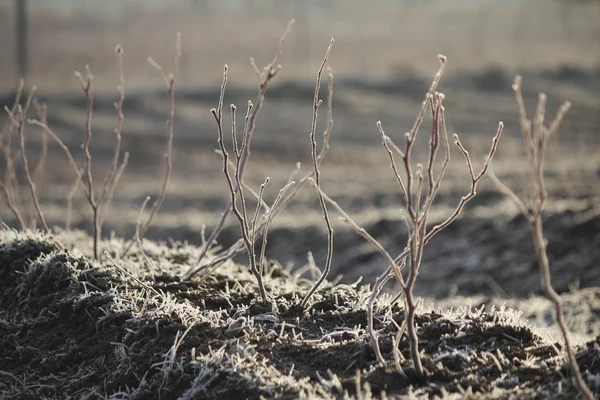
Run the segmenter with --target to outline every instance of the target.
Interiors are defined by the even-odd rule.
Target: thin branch
[[[17,130],[20,138],[20,151],[24,169],[30,191],[31,199],[37,212],[39,218],[47,232],[50,231],[46,223],[44,216],[42,212],[37,193],[36,185],[31,175],[25,149],[25,126],[26,116],[30,107],[35,89],[34,85],[28,96],[24,106],[18,104],[14,107],[16,112],[4,106],[9,118],[9,124]],[[11,171],[7,180],[7,186],[3,185],[2,189],[7,204],[19,222],[21,229],[25,229],[26,223],[21,214],[19,208],[16,198],[12,193],[15,189],[12,183],[16,178],[12,156],[10,153],[10,140],[7,140],[5,151],[5,156],[7,159],[7,172]],[[9,134],[13,129],[9,126]]]
[[[151,291],[160,297],[164,299],[164,295],[154,288],[141,280],[122,267],[118,265],[114,259],[109,255],[108,251],[104,250],[104,254],[109,260],[113,265],[115,268],[135,281],[143,287]]]
[[[310,134],[311,148],[311,153],[313,162],[315,187],[320,190],[320,174],[319,165],[322,160],[317,152],[316,132],[318,115],[318,110],[322,102],[319,98],[319,94],[323,70],[326,64],[335,40],[332,38],[326,52],[323,60],[318,70],[314,94],[312,121]],[[319,287],[326,279],[329,274],[331,267],[333,255],[333,228],[329,217],[327,207],[322,192],[317,190],[320,204],[327,229],[328,241],[326,261],[321,275],[300,303],[300,307],[305,307],[311,296],[317,291]],[[326,129],[324,134],[328,135],[328,130]],[[328,103],[331,105],[331,98]],[[332,120],[330,111],[330,121]],[[332,122],[328,124],[331,126]]]
[[[402,275],[400,266],[398,264],[390,254],[379,242],[364,229],[354,222],[352,218],[346,213],[336,201],[332,199],[316,185],[316,181],[311,178],[310,181],[323,198],[326,201],[336,209],[336,211],[342,215],[341,220],[349,225],[355,232],[366,240],[381,254],[392,267],[393,272],[397,278],[400,285],[404,286],[404,280]]]
[[[92,158],[89,147],[92,139],[92,128],[91,124],[93,111],[93,76],[87,64],[86,67],[87,75],[85,80],[78,71],[75,74],[86,96],[86,109],[85,138],[83,146],[83,150],[85,158],[85,165],[84,167],[87,186],[87,198],[92,210],[93,220],[93,254],[95,259],[99,259],[99,244],[101,236],[101,228],[99,222],[99,212],[97,203],[95,197],[92,170]]]
[[[28,119],[28,123],[34,125],[41,127],[63,150],[67,156],[69,163],[79,179],[79,184],[86,195],[87,196],[88,187],[83,183],[83,171],[78,168],[77,164],[74,159],[70,150],[58,136],[44,123],[36,119]]]
[[[251,242],[255,244],[256,235],[256,231],[259,214],[261,206],[263,199],[264,190],[271,180],[268,176],[260,187],[259,192],[258,199],[253,219],[251,223]]]
[[[44,132],[42,136],[42,147],[39,158],[33,173],[33,180],[35,184],[36,190],[36,194],[39,199],[42,184],[45,174],[45,166],[47,158],[48,152],[48,135]],[[44,104],[40,105],[35,97],[32,103],[36,111],[37,118],[45,122],[47,121],[47,106]],[[26,122],[26,118],[23,122],[25,124]]]
[[[477,176],[474,176],[472,164],[468,153],[461,143],[456,134],[455,137],[455,142],[465,157],[472,179],[470,192],[466,195],[462,197],[459,203],[452,214],[439,224],[435,225],[427,234],[425,237],[425,243],[429,242],[435,235],[445,228],[457,218],[461,214],[464,207],[471,199],[475,197],[477,185],[481,179],[488,171],[491,161],[497,150],[497,144],[503,132],[504,124],[500,121],[496,135],[492,138],[492,145],[485,162],[480,172]]]
[[[274,217],[273,212],[276,208],[285,192],[296,183],[292,181],[285,186],[280,190],[278,195],[269,209],[269,211],[266,216],[266,221],[264,225],[262,237],[262,244],[259,262],[260,273],[262,277],[264,270],[266,249],[267,245],[267,238],[268,232],[270,228],[271,223]]]
[[[144,211],[147,205],[151,198],[150,196],[147,196],[141,206],[138,215],[137,224],[136,222],[135,238],[138,245],[141,253],[146,262],[147,266],[150,267],[152,266],[150,260],[144,251],[140,234],[140,228],[142,223],[141,219]]]
[[[490,176],[499,190],[516,204],[522,214],[527,218],[538,255],[542,287],[546,296],[553,304],[556,315],[556,320],[563,337],[569,363],[578,388],[586,399],[591,400],[595,398],[592,392],[587,385],[580,371],[565,320],[562,300],[551,284],[551,274],[549,260],[547,254],[547,243],[543,231],[543,214],[547,197],[543,168],[545,156],[545,150],[547,142],[558,129],[563,118],[570,106],[570,102],[565,102],[559,109],[549,128],[544,126],[546,99],[545,94],[540,94],[538,104],[535,110],[533,132],[529,121],[528,121],[520,88],[521,82],[521,76],[516,76],[513,88],[515,92],[524,141],[531,167],[531,188],[530,192],[531,212],[515,193],[501,182],[492,172]]]
[[[177,32],[176,47],[176,54],[173,62],[174,68],[174,73],[167,75],[161,67],[149,57],[148,61],[157,71],[164,81],[167,89],[169,108],[168,118],[166,122],[167,140],[164,156],[165,162],[165,172],[162,186],[158,198],[154,203],[149,216],[147,220],[142,227],[140,231],[140,237],[144,236],[163,203],[166,196],[172,170],[172,158],[173,128],[175,113],[175,85],[179,72],[181,60],[181,34]]]
[[[100,221],[101,227],[104,223],[109,209],[115,194],[116,188],[121,179],[124,171],[128,164],[129,156],[129,152],[125,152],[121,164],[112,178],[112,182],[109,186],[108,191],[104,200],[102,210],[100,217]]]
[[[73,203],[73,199],[79,186],[82,182],[83,170],[78,170],[80,171],[77,176],[68,193],[66,198],[67,202],[67,208],[66,215],[65,228],[67,231],[71,230],[72,219]]]
[[[99,203],[102,204],[102,214],[106,215],[108,209],[111,201],[104,202],[112,191],[114,194],[114,188],[117,184],[117,176],[120,170],[119,166],[119,162],[121,146],[121,136],[124,120],[123,106],[125,98],[125,84],[123,62],[123,48],[120,44],[115,47],[115,52],[117,56],[117,61],[118,81],[117,90],[119,97],[118,101],[113,104],[117,115],[117,121],[116,126],[114,129],[116,140],[112,163],[105,178],[101,195],[99,199]]]
[[[489,169],[488,175],[493,182],[501,193],[511,200],[519,210],[524,217],[531,223],[533,222],[533,217],[527,207],[519,197],[498,178],[492,168]]]
[[[15,122],[15,116],[7,109],[5,110],[9,113],[9,117],[17,124],[17,128],[20,138],[21,157],[22,157],[23,166],[30,190],[32,201],[34,205],[40,221],[46,232],[51,232],[44,217],[39,200],[36,184],[30,172],[28,160],[26,155],[25,136],[25,128],[27,116],[36,87],[33,86],[23,107],[18,107],[19,117]]]
[[[228,78],[228,68],[225,64],[223,75],[223,80],[218,104],[217,108],[210,110],[217,124],[218,132],[218,142],[223,158],[223,171],[229,187],[231,198],[232,209],[239,222],[242,236],[249,258],[249,267],[256,279],[263,302],[268,299],[260,272],[256,265],[256,260],[254,250],[254,244],[251,240],[251,234],[246,217],[244,194],[242,190],[237,190],[241,181],[239,177],[240,162],[236,164],[235,178],[239,184],[234,186],[234,179],[229,171],[229,155],[224,143],[223,126],[223,107],[224,95]],[[238,207],[238,197],[241,201],[242,212]]]
[[[266,66],[261,73],[252,57],[250,63],[258,78],[259,84],[256,102],[256,107],[249,103],[243,138],[246,142],[245,146],[246,150],[245,153],[241,154],[240,161],[241,168],[239,172],[240,176],[240,181],[243,181],[243,175],[246,163],[250,154],[250,146],[255,128],[257,119],[264,103],[266,91],[271,81],[277,74],[281,67],[278,63],[284,49],[286,40],[291,32],[294,22],[293,18],[288,24],[286,30],[281,38],[278,50],[271,63]],[[190,279],[200,271],[202,260],[210,250],[225,226],[225,223],[232,210],[233,204],[229,203],[223,211],[220,219],[207,240],[207,244],[199,256],[197,263],[198,267],[191,270],[186,274],[186,279]]]
[[[26,230],[26,224],[10,193],[10,190],[0,181],[0,189],[4,196],[6,202],[9,208],[12,212],[19,223],[20,229],[22,231]]]

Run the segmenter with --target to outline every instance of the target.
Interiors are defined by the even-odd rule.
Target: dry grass
[[[295,306],[313,283],[297,281],[290,271],[276,265],[266,271],[264,284],[269,288],[274,308],[266,307],[254,293],[258,288],[248,267],[229,262],[204,282],[175,280],[186,269],[184,264],[198,258],[201,248],[180,243],[161,245],[144,240],[144,250],[154,263],[151,269],[137,249],[124,259],[110,257],[108,265],[82,256],[81,250],[91,253],[89,237],[81,232],[54,233],[0,231],[0,277],[0,354],[7,357],[0,371],[0,388],[8,400],[24,395],[49,398],[88,397],[141,399],[150,397],[175,398],[242,396],[249,398],[394,398],[402,396],[446,399],[465,398],[497,399],[542,397],[571,398],[577,394],[571,379],[564,373],[563,359],[554,342],[538,335],[522,318],[520,312],[504,307],[464,307],[464,299],[448,299],[444,307],[424,306],[418,316],[425,365],[432,372],[427,384],[419,385],[404,359],[411,355],[407,341],[398,341],[399,349],[391,348],[397,324],[403,317],[402,307],[389,296],[383,296],[375,309],[377,328],[385,339],[383,349],[387,357],[397,352],[407,375],[397,374],[391,361],[378,368],[364,327],[369,287],[354,285],[333,285],[313,296],[310,311],[300,314]],[[577,353],[592,384],[600,372],[597,365],[600,354],[592,341]],[[103,242],[101,246],[122,254],[127,241],[116,239]],[[30,326],[45,325],[44,335]],[[33,363],[41,367],[21,369]],[[55,247],[58,240],[65,250]]]

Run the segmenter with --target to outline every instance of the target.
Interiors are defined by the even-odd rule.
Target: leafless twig
[[[42,138],[42,147],[39,158],[33,173],[33,179],[36,189],[36,193],[39,199],[42,183],[44,179],[45,173],[45,164],[47,159],[48,149],[48,135],[43,131]],[[45,123],[47,123],[47,108],[46,104],[41,104],[34,98],[32,103],[36,111],[36,117]],[[27,121],[25,119],[24,123]]]
[[[309,180],[309,179],[314,178],[315,172],[314,168],[300,179],[296,180],[295,179],[301,168],[301,164],[297,163],[296,167],[288,179],[288,183],[292,181],[297,183],[287,191],[280,201],[271,212],[274,218],[280,214],[295,197]],[[319,161],[323,160],[329,149],[329,144],[330,134],[333,127],[332,109],[333,89],[333,75],[329,69],[328,74],[329,79],[328,90],[329,91],[327,104],[328,110],[328,121],[327,126],[323,133],[323,137],[320,151],[317,157]],[[215,257],[211,262],[192,271],[185,276],[192,276],[203,268],[210,269],[214,266],[239,254],[244,250],[244,244],[242,239],[239,240]],[[264,218],[258,226],[262,226],[266,221]]]
[[[86,96],[87,105],[85,129],[85,138],[83,148],[85,159],[85,163],[84,168],[85,172],[85,183],[87,186],[86,194],[90,205],[92,209],[93,229],[93,252],[95,260],[99,258],[99,244],[101,236],[100,217],[98,205],[95,197],[92,170],[92,156],[89,148],[92,137],[92,131],[93,97],[93,76],[89,67],[86,65],[87,75],[85,79],[78,71],[75,74]]]
[[[570,107],[570,103],[566,102],[560,107],[553,121],[547,127],[544,123],[546,99],[545,94],[540,94],[533,121],[528,120],[521,91],[521,77],[517,76],[512,87],[515,93],[519,115],[519,120],[530,164],[531,180],[530,205],[529,209],[525,204],[512,190],[505,185],[492,173],[490,177],[502,193],[512,200],[528,221],[538,255],[542,288],[548,298],[554,304],[557,322],[563,336],[569,364],[578,387],[585,398],[591,400],[595,398],[585,381],[578,366],[574,351],[570,341],[569,332],[564,319],[564,313],[562,299],[552,286],[549,260],[547,254],[547,243],[543,231],[543,214],[548,197],[544,177],[544,168],[545,152],[548,141],[558,129],[566,113]]]
[[[141,227],[139,233],[140,240],[144,236],[163,203],[166,196],[171,176],[172,168],[172,147],[174,134],[173,129],[175,114],[175,85],[178,77],[181,61],[181,34],[177,32],[176,47],[176,54],[173,61],[174,69],[173,73],[167,75],[163,68],[151,58],[148,58],[148,62],[153,66],[162,78],[167,89],[169,109],[168,116],[166,121],[167,141],[164,154],[165,164],[165,172],[163,182],[160,193],[154,203],[147,220]],[[127,254],[135,241],[134,237],[129,243],[124,252],[123,256]]]
[[[67,197],[68,206],[66,226],[69,230],[71,223],[72,199],[78,186],[83,189],[92,210],[93,236],[93,250],[94,258],[99,259],[99,247],[102,234],[102,228],[108,208],[112,200],[117,185],[128,162],[129,153],[125,153],[123,160],[119,166],[121,142],[121,131],[124,117],[122,109],[125,95],[124,90],[123,63],[123,49],[120,45],[115,48],[118,59],[119,82],[118,87],[119,99],[115,104],[117,115],[117,125],[115,129],[116,139],[113,161],[104,181],[103,188],[98,198],[96,198],[94,187],[92,161],[90,146],[92,138],[92,123],[94,96],[93,91],[93,76],[90,69],[86,64],[86,75],[85,79],[79,72],[74,73],[86,97],[86,111],[85,136],[83,147],[85,162],[83,169],[79,168],[69,149],[47,124],[45,105],[42,112],[38,111],[38,119],[29,119],[28,123],[41,127],[45,135],[49,135],[63,150],[69,159],[69,163],[77,175],[73,188],[69,193]]]
[[[25,221],[19,208],[20,203],[18,194],[19,188],[18,182],[16,182],[16,174],[13,155],[12,154],[12,137],[15,125],[13,121],[9,121],[4,124],[0,141],[0,146],[3,152],[5,160],[5,171],[4,182],[0,181],[0,187],[7,205],[15,217],[21,230],[25,230],[27,226]],[[15,113],[20,105],[21,98],[23,93],[24,85],[24,81],[20,79],[13,106],[9,110],[9,115]]]
[[[229,170],[229,154],[225,146],[223,130],[223,108],[224,96],[228,78],[228,68],[225,64],[223,75],[223,82],[221,86],[221,91],[217,108],[211,110],[217,124],[218,132],[218,142],[223,158],[223,169],[228,185],[231,197],[232,210],[237,218],[240,225],[241,234],[249,257],[249,266],[250,270],[255,277],[258,285],[260,294],[263,301],[267,301],[267,294],[264,285],[261,272],[256,263],[253,232],[255,232],[254,228],[249,226],[246,210],[246,205],[244,193],[241,189],[241,163],[242,159],[241,155],[246,151],[247,141],[246,135],[242,140],[242,144],[239,148],[236,137],[235,105],[231,105],[232,121],[232,136],[235,156],[237,161],[234,176],[233,178]],[[268,183],[268,179],[261,189],[260,200],[264,186]]]
[[[321,83],[321,78],[335,39],[331,39],[323,60],[318,70],[317,75],[313,103],[313,111],[310,135],[311,147],[314,175],[314,184],[317,189],[320,189],[320,172],[319,167],[322,160],[317,152],[316,130],[317,128],[318,110],[323,101],[319,99],[319,94]],[[305,307],[311,296],[317,291],[319,287],[326,279],[330,272],[333,254],[333,230],[324,197],[322,191],[318,190],[317,192],[324,219],[327,229],[327,255],[323,272],[319,278],[300,303],[300,307]],[[332,88],[333,80],[330,79],[330,96],[328,104],[331,111],[331,98],[333,92]],[[330,110],[328,128],[325,132],[329,134],[333,121]]]
[[[259,81],[258,92],[255,106],[250,101],[246,117],[244,131],[244,136],[247,142],[245,146],[246,149],[244,153],[240,154],[240,163],[241,167],[239,173],[242,182],[245,166],[250,154],[250,147],[254,132],[257,118],[263,106],[267,89],[270,83],[277,74],[281,67],[279,60],[283,52],[286,40],[291,32],[294,20],[291,20],[280,40],[280,44],[278,50],[273,59],[262,71],[258,68],[253,58],[249,59]],[[193,268],[185,275],[185,279],[189,279],[196,275],[202,268],[201,262],[210,250],[225,226],[225,223],[232,210],[233,204],[229,203],[223,212],[219,221],[209,236],[206,245],[200,255],[197,262],[197,267]],[[241,245],[236,249],[241,249],[243,245],[240,240]]]

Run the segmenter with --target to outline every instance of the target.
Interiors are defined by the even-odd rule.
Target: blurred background
[[[527,161],[524,157],[511,85],[515,74],[522,74],[526,106],[533,111],[538,91],[548,93],[548,112],[552,115],[564,99],[574,103],[561,131],[549,149],[549,183],[557,220],[555,241],[573,250],[575,237],[564,225],[579,228],[582,261],[574,272],[572,255],[565,250],[552,256],[565,275],[556,274],[563,290],[579,276],[586,285],[598,284],[591,268],[600,260],[600,239],[597,206],[600,202],[600,1],[568,0],[176,0],[3,0],[0,4],[0,103],[11,105],[20,78],[24,78],[27,90],[36,85],[38,99],[48,105],[48,123],[75,152],[84,138],[85,99],[73,72],[92,68],[96,93],[93,148],[95,166],[100,182],[113,153],[117,75],[115,45],[123,45],[126,87],[124,149],[131,152],[130,163],[118,192],[104,231],[127,236],[133,232],[138,209],[146,195],[155,196],[160,190],[167,105],[163,82],[146,60],[150,56],[170,72],[175,49],[176,32],[181,32],[183,55],[177,89],[173,177],[164,206],[147,237],[201,242],[200,228],[214,226],[229,197],[216,149],[216,130],[209,110],[217,104],[224,63],[229,65],[229,87],[225,101],[243,109],[246,101],[255,97],[257,80],[248,60],[253,56],[260,67],[271,61],[289,19],[296,20],[281,60],[282,69],[267,94],[264,111],[259,118],[247,180],[255,189],[268,174],[273,182],[266,196],[272,200],[299,160],[309,169],[310,145],[308,138],[315,76],[331,37],[336,38],[329,62],[335,76],[334,121],[331,152],[323,165],[324,189],[392,250],[403,248],[402,203],[374,124],[381,119],[388,135],[399,141],[411,127],[430,82],[438,67],[437,54],[448,56],[447,70],[438,90],[445,93],[449,133],[459,132],[479,166],[501,119],[507,126],[494,169],[518,191],[526,194]],[[523,294],[538,288],[535,261],[526,226],[486,181],[477,202],[465,211],[465,218],[433,247],[424,263],[422,294],[445,296],[449,279],[464,293],[504,290],[508,294]],[[321,266],[326,246],[322,218],[313,192],[308,189],[274,222],[269,254],[284,264],[303,265],[310,249]],[[349,281],[364,275],[368,281],[385,267],[375,253],[339,223],[334,269]],[[65,194],[72,185],[73,173],[58,146],[51,145],[41,203],[51,223],[64,227]],[[440,198],[440,219],[468,189],[468,178],[459,153],[453,150],[454,163]],[[73,226],[89,230],[89,210],[80,195]],[[28,156],[35,162],[41,146],[39,130],[28,128]],[[233,219],[220,239],[225,246],[240,237]],[[3,202],[0,215],[10,226],[11,214]],[[510,264],[522,273],[496,272]],[[593,225],[580,226],[591,217]],[[437,266],[441,256],[446,268]]]
[[[128,88],[156,85],[156,77],[145,61],[150,55],[164,64],[172,54],[175,32],[182,31],[184,56],[181,85],[203,85],[219,83],[221,66],[226,63],[232,68],[232,78],[239,84],[255,84],[254,77],[248,66],[248,58],[253,55],[260,63],[270,59],[287,21],[296,18],[294,33],[286,47],[284,80],[313,80],[316,68],[331,37],[338,39],[331,63],[338,77],[352,77],[356,79],[397,79],[412,75],[429,77],[437,68],[435,57],[440,52],[450,58],[450,71],[480,74],[486,70],[501,69],[511,72],[535,68],[549,70],[560,68],[593,69],[600,65],[600,5],[598,1],[570,0],[455,0],[449,1],[417,0],[171,0],[3,0],[1,10],[3,44],[0,87],[3,91],[14,89],[22,73],[18,69],[17,11],[20,4],[28,18],[26,61],[28,78],[42,90],[64,91],[77,88],[71,73],[87,64],[92,67],[99,90],[112,91],[114,84],[114,46],[119,42],[126,50]]]

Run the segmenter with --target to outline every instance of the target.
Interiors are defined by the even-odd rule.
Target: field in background
[[[65,91],[78,89],[71,74],[88,63],[93,69],[98,89],[112,92],[114,85],[113,48],[119,42],[126,50],[128,87],[132,89],[157,85],[156,76],[145,60],[150,55],[163,64],[171,57],[175,32],[182,31],[184,57],[181,86],[219,84],[221,67],[226,63],[231,67],[233,84],[254,86],[255,78],[248,66],[248,58],[254,56],[261,64],[271,58],[283,27],[290,18],[296,18],[295,28],[283,59],[286,80],[311,81],[330,37],[337,39],[332,65],[337,75],[365,80],[402,78],[411,75],[429,77],[437,68],[434,57],[440,53],[449,56],[451,72],[468,73],[497,67],[511,72],[535,69],[551,70],[567,67],[590,69],[600,66],[600,53],[597,49],[600,38],[600,6],[599,2],[534,1],[378,1],[368,2],[356,0],[302,1],[289,0],[237,1],[169,1],[170,7],[139,1],[103,2],[100,8],[97,2],[30,1],[31,79],[43,91]],[[0,9],[2,44],[0,91],[15,89],[18,78],[15,67],[13,42],[15,33],[13,9],[5,4]]]
[[[336,39],[330,62],[336,77],[332,150],[323,167],[324,188],[386,245],[399,246],[402,229],[399,196],[374,124],[381,119],[389,135],[398,140],[409,129],[437,64],[436,54],[445,54],[450,62],[439,90],[444,91],[450,132],[457,132],[480,161],[500,119],[507,127],[495,169],[518,189],[524,190],[526,160],[520,145],[516,109],[510,87],[514,73],[522,73],[527,106],[532,108],[539,90],[548,93],[550,111],[566,98],[574,104],[550,150],[549,185],[553,199],[548,229],[558,288],[564,290],[578,277],[587,287],[600,284],[592,269],[600,256],[600,197],[600,139],[600,6],[599,2],[533,1],[407,1],[403,2],[342,0],[325,2],[267,1],[176,2],[168,8],[142,6],[138,0],[122,7],[91,8],[98,2],[81,3],[75,8],[48,6],[49,2],[31,2],[30,71],[26,86],[37,85],[40,99],[48,104],[50,125],[76,150],[83,140],[84,98],[72,73],[89,64],[94,74],[97,93],[94,126],[94,164],[102,170],[110,159],[113,140],[111,133],[116,120],[112,107],[117,79],[114,45],[124,46],[127,97],[125,105],[124,148],[133,154],[105,226],[120,235],[129,235],[133,230],[139,207],[146,195],[156,196],[159,190],[167,105],[160,79],[145,60],[150,55],[167,69],[174,52],[175,32],[182,32],[184,57],[178,86],[174,175],[165,204],[148,236],[163,239],[170,237],[199,243],[201,225],[213,226],[229,196],[216,154],[216,131],[209,110],[216,105],[223,64],[230,66],[230,88],[225,101],[241,107],[254,96],[256,80],[247,60],[253,55],[260,66],[270,61],[288,19],[297,20],[282,60],[283,68],[267,97],[258,125],[247,181],[255,187],[268,175],[274,180],[267,199],[275,197],[276,187],[288,177],[297,161],[308,162],[310,121],[314,76],[331,36]],[[501,292],[523,296],[538,288],[538,277],[526,225],[490,186],[483,186],[480,198],[461,221],[432,244],[424,262],[419,293],[444,297],[454,287],[463,294]],[[305,264],[307,250],[313,251],[320,266],[325,252],[325,232],[314,194],[309,189],[274,222],[269,253],[283,263]],[[370,281],[384,267],[380,259],[351,232],[338,223],[334,269],[349,281],[363,275]],[[59,150],[53,145],[41,204],[52,224],[64,224],[65,195],[73,175]],[[0,5],[0,53],[0,96],[3,104],[10,102],[19,77],[15,74],[13,9]],[[464,165],[457,161],[442,192],[441,213],[458,200],[466,188]],[[86,203],[80,198],[75,221],[79,228],[89,227]],[[224,245],[239,238],[239,228],[233,224],[221,238]],[[29,142],[33,160],[40,143],[32,127]],[[1,217],[10,215],[2,204]]]

